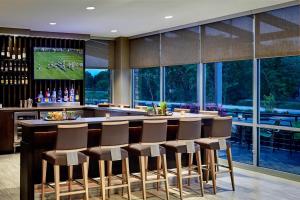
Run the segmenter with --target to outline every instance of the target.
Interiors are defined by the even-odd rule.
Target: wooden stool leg
[[[157,179],[160,180],[161,170],[161,162],[162,164],[161,156],[157,156]],[[157,191],[159,191],[160,186],[160,182],[157,182]]]
[[[127,157],[125,160],[125,166],[126,170],[125,168],[126,174],[126,178],[127,184],[128,186],[127,185],[128,191],[127,191],[128,193],[128,199],[131,200],[131,189],[130,176],[129,161]]]
[[[189,177],[191,175],[193,163],[193,153],[189,153],[189,164],[188,169],[189,167],[188,171]],[[191,178],[188,178],[188,186],[192,185],[191,184]]]
[[[218,160],[219,162],[218,155],[218,151],[216,150],[214,151],[215,157],[216,171],[219,172],[219,165],[217,164],[219,164]]]
[[[146,179],[146,175],[145,162],[145,158],[144,156],[140,156],[139,158],[140,162],[140,170],[142,182],[142,189],[143,199],[146,200],[146,182],[145,184]]]
[[[122,160],[122,184],[125,184],[126,174],[126,167],[125,164],[126,166],[125,160]],[[122,196],[124,196],[124,189],[122,186]]]
[[[201,157],[201,153],[202,152],[198,151],[196,153],[197,166],[199,177],[199,182],[202,196],[204,196],[204,191],[203,180],[202,165]]]
[[[108,182],[108,186],[111,186],[111,182],[112,172],[112,161],[107,161],[107,168]],[[110,189],[108,189],[108,198],[110,198]]]
[[[56,200],[59,200],[60,198],[60,184],[59,186],[60,182],[60,166],[58,165],[54,165],[54,176],[55,186],[55,190]]]
[[[72,191],[72,187],[73,173],[73,166],[68,166],[68,189],[70,193]],[[69,199],[71,199],[71,195],[70,194]]]
[[[166,155],[164,155],[166,154],[162,155],[163,160],[162,164],[163,162],[163,168],[165,183],[166,196],[167,200],[169,200],[169,186],[168,177],[167,164]]]
[[[181,153],[176,153],[176,161],[177,173],[177,177],[179,189],[180,195],[180,199],[183,199],[183,193],[182,195],[183,190],[182,179],[182,168]]]
[[[45,186],[46,182],[47,166],[47,162],[46,160],[42,160],[42,183],[41,188],[42,186],[41,191],[42,189],[41,194],[42,192],[41,196],[42,198],[40,199],[44,200],[45,198]]]
[[[206,183],[208,183],[209,179],[210,166],[210,162],[209,158],[210,160],[209,150],[207,149],[205,149],[205,158],[206,170],[207,168],[206,173]]]
[[[231,180],[232,186],[233,191],[235,191],[235,186],[234,179],[233,168],[232,159],[231,148],[229,147],[227,147],[226,151],[227,155],[228,165],[229,167]]]
[[[210,167],[212,180],[213,186],[213,193],[216,194],[216,178],[215,163],[214,154],[214,150],[209,150],[210,152]]]
[[[144,157],[145,163],[145,180],[147,180],[148,170],[148,160],[149,160],[148,156],[146,156]]]
[[[100,179],[101,183],[102,199],[103,200],[107,199],[106,198],[105,187],[105,164],[103,160],[100,160],[99,163]]]
[[[82,168],[82,174],[84,183],[85,195],[85,200],[88,200],[89,199],[88,186],[88,162],[84,162],[86,163],[83,163]]]

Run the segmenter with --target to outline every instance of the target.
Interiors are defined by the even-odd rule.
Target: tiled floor
[[[271,200],[299,199],[300,193],[300,183],[287,180],[262,174],[241,169],[235,168],[236,192],[231,191],[230,177],[226,174],[219,175],[217,179],[217,187],[218,185],[217,195],[211,195],[211,183],[205,185],[205,195],[203,198],[192,190],[186,189],[184,195],[184,199],[190,200],[203,199],[216,200],[223,199],[234,200],[232,199],[241,200],[253,200],[262,199]],[[13,155],[4,155],[0,156],[0,200],[15,200],[19,199],[19,170],[20,163],[19,154]],[[154,189],[151,189],[147,195],[149,200],[165,199],[165,195],[163,191],[158,192]],[[171,192],[171,199],[174,200],[179,199],[179,195],[176,188],[172,187]],[[90,192],[91,199],[99,199],[97,189],[91,189]],[[113,200],[122,199],[126,199],[126,193],[123,198],[119,195],[114,195],[109,198]],[[141,199],[141,192],[133,192],[133,199]],[[192,188],[197,192],[199,192],[199,187],[196,183]],[[54,199],[49,194],[47,199]],[[75,200],[79,198],[71,198]]]

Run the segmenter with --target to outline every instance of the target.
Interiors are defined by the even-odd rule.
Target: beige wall
[[[113,79],[113,103],[117,105],[118,104],[131,104],[131,71],[129,67],[129,42],[128,38],[121,37],[116,39],[115,48],[115,65]]]

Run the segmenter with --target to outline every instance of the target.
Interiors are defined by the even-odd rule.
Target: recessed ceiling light
[[[56,25],[56,22],[50,22],[49,24],[52,26]]]
[[[94,10],[96,8],[93,6],[90,6],[86,7],[86,10]]]
[[[114,29],[115,30],[111,30],[111,33],[114,33],[118,32],[118,31]]]
[[[174,17],[170,15],[163,17],[166,19],[172,19]]]

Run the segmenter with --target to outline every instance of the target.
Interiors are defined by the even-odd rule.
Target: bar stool
[[[233,170],[231,150],[230,142],[226,142],[226,139],[231,137],[232,117],[215,117],[212,121],[212,122],[211,126],[207,127],[208,135],[209,133],[209,138],[201,138],[197,140],[196,139],[196,143],[206,150],[207,163],[206,162],[207,166],[208,169],[206,175],[206,179],[207,181],[209,177],[209,173],[211,173],[213,186],[213,193],[216,194],[216,167],[220,166],[221,167],[227,168],[231,178],[232,187],[233,191],[235,190]],[[218,150],[226,150],[228,165],[228,166],[216,164],[215,161],[215,151]]]
[[[97,159],[99,164],[100,183],[102,194],[102,199],[105,200],[106,196],[106,190],[108,190],[108,196],[110,196],[110,189],[119,188],[127,188],[128,192],[128,199],[131,199],[130,179],[129,170],[128,152],[122,148],[128,146],[129,140],[129,121],[124,121],[122,122],[102,122],[102,130],[100,143],[100,147],[93,147],[88,149],[87,153],[91,159]],[[112,167],[113,161],[119,161],[122,160],[122,178],[119,178],[122,180],[122,184],[115,185],[111,185],[112,173]],[[108,186],[106,186],[105,167],[105,160],[108,164],[107,171]]]
[[[55,150],[49,151],[42,153],[42,199],[44,199],[45,193],[46,177],[47,167],[47,163],[53,164],[54,168],[54,172],[55,190],[56,200],[59,200],[61,196],[67,196],[85,193],[85,199],[88,200],[88,157],[84,154],[80,152],[87,148],[88,124],[78,124],[76,125],[59,125],[57,129],[57,134],[56,145]],[[72,191],[73,173],[73,165],[82,165],[83,186],[83,190]],[[60,166],[68,166],[69,181],[69,192],[62,193],[60,190]]]
[[[167,131],[167,120],[144,120],[143,122],[142,135],[140,143],[134,144],[129,145],[129,152],[134,155],[139,157],[140,172],[141,176],[136,176],[142,183],[142,189],[143,199],[146,200],[146,184],[153,183],[157,183],[164,182],[165,184],[166,195],[166,199],[169,200],[169,190],[167,169],[166,152],[165,148],[159,145],[166,143]],[[157,178],[153,180],[147,180],[147,163],[148,157],[156,157],[157,161]],[[163,178],[159,177],[161,176],[161,163],[163,170]]]
[[[195,140],[201,138],[201,129],[202,123],[201,118],[193,118],[189,119],[180,119],[179,124],[179,129],[177,135],[177,141],[167,141],[164,145],[166,148],[168,150],[175,153],[176,159],[176,163],[177,173],[175,173],[177,177],[179,191],[181,200],[183,197],[183,187],[182,178],[188,178],[188,184],[190,187],[190,178],[197,177],[199,181],[202,196],[204,195],[203,182],[202,169],[201,158],[200,145],[194,143]],[[188,175],[182,176],[182,163],[181,158],[182,154],[188,154],[189,156]],[[197,166],[193,165],[193,155],[196,154]],[[193,168],[196,167],[198,168],[197,174],[192,174]]]

